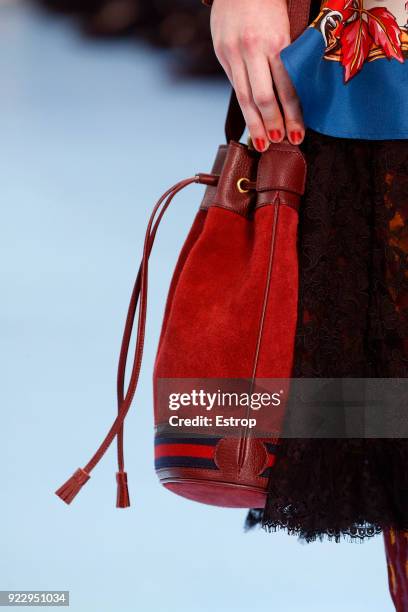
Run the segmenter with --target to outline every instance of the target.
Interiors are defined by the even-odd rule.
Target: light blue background
[[[228,93],[225,83],[191,83],[171,81],[164,56],[130,42],[96,43],[83,40],[69,20],[46,16],[19,2],[2,2],[0,10],[0,171],[1,208],[0,241],[2,298],[0,302],[2,439],[0,448],[2,472],[0,583],[2,589],[70,589],[73,612],[269,612],[391,612],[381,537],[363,544],[303,544],[285,534],[243,533],[244,512],[205,507],[174,496],[160,487],[153,472],[151,370],[168,283],[176,257],[196,210],[204,188],[194,186],[175,200],[160,231],[152,258],[147,342],[141,382],[126,428],[126,451],[132,502],[130,510],[115,509],[115,448],[111,449],[79,497],[69,508],[52,493],[76,468],[86,463],[115,416],[115,382],[117,358],[128,299],[138,265],[145,226],[154,201],[171,184],[198,171],[207,171],[223,134],[223,119]]]

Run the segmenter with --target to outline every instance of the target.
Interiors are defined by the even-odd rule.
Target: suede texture
[[[154,378],[250,378],[254,375],[255,357],[264,303],[276,205],[259,208],[251,219],[215,206],[206,211],[198,212],[178,260],[169,291],[154,369]],[[289,207],[279,205],[272,263],[272,272],[255,375],[259,378],[284,378],[290,376],[293,357],[293,343],[297,312],[298,274],[296,244],[298,216],[296,211]]]

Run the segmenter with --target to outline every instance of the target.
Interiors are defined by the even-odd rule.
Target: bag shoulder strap
[[[226,118],[225,129],[226,140],[228,144],[231,140],[239,142],[245,130],[246,124],[234,90],[232,89],[231,95]],[[288,10],[290,23],[291,39],[293,42],[305,29],[309,22],[309,17],[311,0],[288,0]]]

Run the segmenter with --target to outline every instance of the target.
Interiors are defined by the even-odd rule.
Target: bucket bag
[[[91,473],[116,437],[118,449],[117,507],[128,507],[130,503],[123,453],[123,425],[136,391],[142,361],[146,321],[149,259],[162,217],[176,194],[189,185],[197,183],[207,187],[178,258],[169,289],[153,371],[155,427],[155,466],[159,480],[168,490],[195,501],[225,507],[264,507],[270,473],[274,462],[282,411],[275,417],[275,435],[253,435],[248,419],[243,419],[232,435],[213,427],[176,430],[171,427],[163,398],[170,388],[191,389],[191,381],[238,381],[255,389],[258,381],[273,379],[291,380],[298,297],[298,266],[297,239],[299,206],[305,189],[306,163],[300,149],[286,141],[272,145],[262,154],[240,141],[246,125],[233,91],[225,125],[226,143],[218,148],[211,172],[199,173],[174,185],[156,203],[147,226],[141,262],[130,301],[119,359],[117,381],[118,414],[104,440],[85,466],[79,469],[55,492],[64,502],[70,503],[89,478]],[[308,24],[310,1],[296,0],[289,5],[292,39],[296,38]],[[133,360],[128,384],[125,389],[125,372],[134,323],[137,317],[137,329]]]

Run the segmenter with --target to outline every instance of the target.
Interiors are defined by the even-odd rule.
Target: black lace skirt
[[[399,378],[408,377],[408,141],[364,141],[334,138],[309,131],[302,146],[308,162],[308,182],[300,213],[299,242],[300,290],[293,376],[297,378]],[[281,527],[307,541],[317,539],[365,538],[376,534],[387,528],[408,529],[408,438],[366,438],[341,439],[281,438],[276,463],[270,475],[268,500],[264,510],[254,509],[248,513],[246,528],[259,524],[272,531]]]

